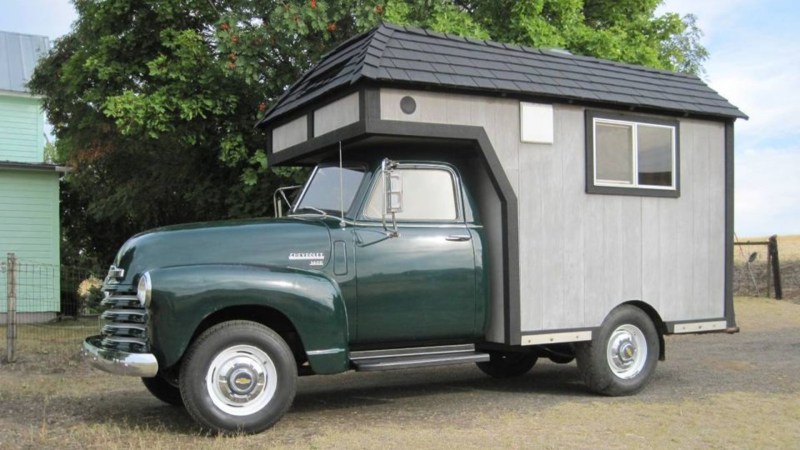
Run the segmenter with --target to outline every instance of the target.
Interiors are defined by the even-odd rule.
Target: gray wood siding
[[[652,305],[665,321],[722,318],[724,314],[724,123],[680,119],[680,198],[665,198],[585,194],[585,149],[584,108],[557,104],[554,108],[554,144],[530,144],[519,142],[519,104],[517,100],[391,89],[381,89],[381,119],[390,120],[483,126],[519,199],[521,320],[522,332],[529,332],[598,326],[612,308],[625,301],[640,300]],[[492,251],[492,317],[502,316],[501,273],[497,272],[497,253]],[[416,100],[417,110],[409,115],[400,110],[400,98],[408,94]],[[491,237],[496,210],[488,215],[485,204],[480,204],[481,214]],[[493,341],[498,336],[497,325],[493,319],[488,336]],[[475,192],[481,203],[492,201],[480,192]]]
[[[272,133],[272,152],[278,152],[292,146],[306,141],[308,137],[308,119],[306,115],[303,115],[298,118],[291,121],[274,129]]]
[[[328,104],[314,111],[314,136],[316,137],[345,126],[359,121],[359,92],[354,93]]]

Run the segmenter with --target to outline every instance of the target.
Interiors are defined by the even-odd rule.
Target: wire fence
[[[734,244],[734,274],[733,287],[735,295],[744,296],[762,296],[783,299],[785,289],[790,299],[796,296],[797,287],[798,265],[797,261],[780,261],[777,236],[772,236],[767,239],[759,240],[737,240]]]
[[[81,342],[87,335],[96,334],[102,296],[100,270],[42,264],[17,259],[12,253],[0,261],[0,332],[4,338],[0,344],[4,362],[16,362],[19,355],[26,361],[53,362],[77,357]]]

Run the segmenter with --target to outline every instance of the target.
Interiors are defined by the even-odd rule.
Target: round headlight
[[[152,287],[151,280],[148,272],[144,272],[140,277],[137,289],[137,298],[139,302],[142,307],[148,307],[150,303],[151,299],[151,295]]]

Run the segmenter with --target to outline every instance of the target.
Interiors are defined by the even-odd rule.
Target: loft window
[[[679,164],[678,133],[679,127],[677,121],[666,121],[640,116],[618,115],[589,111],[586,116],[587,126],[587,193],[673,197],[679,197]]]

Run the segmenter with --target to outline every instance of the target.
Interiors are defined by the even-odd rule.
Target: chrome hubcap
[[[260,410],[267,405],[274,395],[277,387],[277,377],[275,365],[266,353],[256,347],[248,345],[238,345],[226,349],[219,353],[211,363],[206,375],[206,382],[207,390],[214,405],[228,414],[239,416],[250,415]]]
[[[647,343],[644,335],[638,327],[630,324],[624,324],[614,330],[608,342],[607,351],[607,361],[613,373],[618,377],[624,379],[629,379],[638,375],[644,367],[647,357]]]

